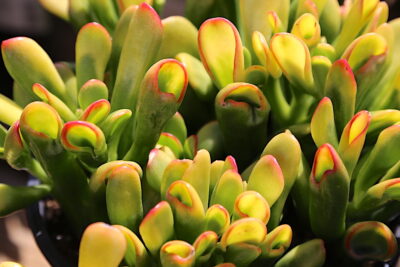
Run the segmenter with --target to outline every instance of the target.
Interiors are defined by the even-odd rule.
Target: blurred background
[[[76,32],[69,24],[47,13],[40,5],[37,0],[0,0],[0,41],[20,35],[31,37],[39,43],[54,61],[74,61],[74,47]],[[46,267],[50,266],[40,252],[36,245],[31,231],[27,226],[26,216],[25,211],[20,211],[5,218],[0,218],[0,262],[8,260],[17,261],[28,267]],[[0,183],[6,183],[14,185],[25,185],[28,177],[25,173],[15,171],[9,168],[4,161],[0,161]],[[12,81],[7,73],[2,60],[0,58],[0,92],[12,98]],[[167,0],[167,5],[164,11],[164,17],[176,14],[183,14],[183,8],[184,0]],[[390,18],[400,17],[400,1],[396,0],[387,0],[390,7]]]

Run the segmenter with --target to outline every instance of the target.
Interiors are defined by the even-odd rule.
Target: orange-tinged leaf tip
[[[99,23],[95,22],[91,22],[86,24],[80,29],[82,30],[86,30],[92,28],[96,28],[101,30],[108,34],[108,31]]]
[[[361,111],[355,115],[351,120],[349,123],[350,127],[349,132],[349,137],[348,141],[350,145],[355,139],[361,135],[361,134],[366,133],[367,130],[371,120],[371,116],[369,112],[367,111]]]
[[[166,201],[161,201],[149,211],[143,219],[140,225],[143,225],[145,224],[161,210],[166,208],[170,208],[170,206],[168,202]],[[138,227],[140,228],[142,226]]]
[[[105,139],[102,137],[98,127],[91,123],[83,121],[70,121],[65,124],[61,132],[61,140],[64,146],[69,149],[74,150],[81,150],[82,147],[88,147],[86,146],[96,147],[100,141]]]
[[[234,106],[252,106],[258,109],[264,109],[267,107],[267,103],[263,94],[261,90],[256,86],[251,84],[245,83],[235,83],[229,85],[219,92],[223,92],[217,95],[217,101],[220,106],[223,106],[227,104]]]
[[[145,2],[144,2],[140,4],[138,10],[142,10],[149,13],[150,14],[154,17],[155,21],[157,21],[160,27],[162,27],[162,22],[158,14],[153,8],[152,6]]]
[[[58,138],[59,132],[61,128],[61,119],[55,109],[49,105],[45,103],[41,102],[32,102],[25,107],[21,115],[20,122],[21,126],[24,125],[28,126],[33,133],[38,136],[55,139]]]
[[[167,193],[167,199],[174,199],[178,200],[178,202],[188,207],[192,207],[193,205],[193,200],[191,194],[190,196],[190,191],[189,187],[191,187],[192,186],[188,183],[182,180],[180,180],[173,182],[169,187]]]
[[[348,73],[354,74],[353,73],[352,69],[347,60],[348,59],[340,59],[336,61],[332,64],[336,67],[338,67]],[[353,75],[352,75],[353,77],[355,76]]]
[[[9,46],[14,44],[15,43],[19,43],[17,42],[23,41],[29,38],[23,37],[14,37],[3,41],[2,42],[2,50],[3,48],[5,49],[9,47]]]
[[[32,87],[32,91],[41,99],[47,102],[47,104],[50,100],[50,98],[48,90],[42,85],[38,83],[34,83]]]
[[[194,246],[192,246],[186,242],[178,240],[174,240],[166,243],[162,246],[161,251],[161,262],[166,261],[171,261],[176,263],[180,263],[184,264],[189,261],[194,261],[195,251],[193,247]]]
[[[89,118],[94,114],[99,115],[99,112],[100,114],[105,116],[110,112],[111,108],[111,106],[108,100],[104,99],[99,99],[101,100],[98,100],[89,105],[81,116],[81,120],[90,120]]]
[[[235,201],[234,208],[235,212],[242,218],[251,217],[260,219],[263,223],[267,223],[270,217],[270,208],[267,201],[256,191],[245,191],[238,196]]]
[[[21,148],[24,146],[20,133],[20,121],[18,120],[16,121],[15,121],[9,129],[10,133],[9,134],[13,136],[13,138]]]
[[[269,24],[273,30],[274,33],[278,32],[280,30],[281,26],[281,21],[278,15],[275,11],[272,10],[267,12],[267,20]]]
[[[316,108],[313,114],[313,118],[315,117],[318,112],[319,111],[325,107],[326,106],[332,106],[332,102],[330,98],[329,97],[325,97],[321,99]]]
[[[188,83],[188,75],[185,67],[182,63],[177,60],[173,59],[166,59],[159,62],[156,73],[158,74],[154,76],[158,79],[157,82],[159,91],[163,93],[174,95],[177,102],[182,102],[185,94]]]
[[[344,53],[342,57],[348,60],[350,66],[355,70],[363,71],[363,69],[369,67],[369,61],[375,62],[374,58],[378,58],[387,53],[387,43],[384,37],[379,34],[375,33],[368,33],[359,37],[350,44]]]
[[[324,144],[317,150],[314,161],[313,174],[315,181],[315,182],[319,183],[325,175],[335,170],[335,160],[333,152],[334,150],[332,146],[328,144]]]
[[[200,27],[198,37],[198,45],[201,59],[206,70],[216,83],[217,87],[222,88],[231,83],[240,79],[244,68],[244,64],[243,49],[239,33],[235,26],[228,20],[220,17],[219,17],[206,20]]]
[[[264,239],[267,233],[267,229],[265,225],[260,219],[254,218],[248,217],[250,218],[243,218],[236,221],[232,223],[223,235],[220,242],[223,249],[225,249],[227,246],[239,243],[246,243],[250,244],[259,245]]]
[[[292,33],[294,34],[303,40],[307,45],[312,46],[319,42],[320,38],[321,32],[320,26],[316,17],[310,13],[306,13],[297,19],[292,29]]]

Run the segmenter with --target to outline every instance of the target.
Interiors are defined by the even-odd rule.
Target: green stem
[[[117,133],[113,136],[108,145],[108,162],[111,161],[113,161],[118,159],[118,148],[120,143],[120,139],[122,134],[122,131],[117,131]]]
[[[281,83],[280,79],[275,79],[270,77],[267,81],[264,87],[271,84],[273,85],[263,90],[263,92],[267,98],[271,107],[273,114],[277,121],[281,124],[287,125],[287,122],[290,118],[290,107],[282,91]]]
[[[300,93],[296,89],[292,91],[295,93],[291,104],[291,108],[290,117],[288,121],[288,125],[291,125],[301,123],[307,121],[307,120],[310,116],[310,112],[309,112],[311,107],[314,102],[314,98],[311,96],[306,94]]]
[[[43,184],[47,184],[51,186],[52,182],[47,175],[44,170],[40,163],[37,160],[33,159],[32,160],[27,167],[27,171],[33,176],[40,180]]]

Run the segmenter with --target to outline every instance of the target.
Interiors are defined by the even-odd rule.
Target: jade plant
[[[14,101],[0,95],[0,120],[10,127],[0,126],[0,155],[13,168],[26,171],[40,180],[40,185],[19,187],[0,184],[0,215],[4,216],[50,195],[59,202],[76,238],[80,238],[79,266],[264,266],[355,266],[367,261],[389,261],[398,251],[396,238],[388,225],[400,214],[400,97],[400,63],[396,59],[400,52],[400,20],[388,21],[388,5],[377,0],[346,1],[341,7],[336,0],[292,1],[286,0],[186,1],[185,17],[177,16],[159,19],[165,1],[106,0],[62,1],[40,0],[47,9],[78,27],[75,62],[53,62],[42,48],[32,39],[20,37],[2,41],[2,54],[7,69],[14,80]]]

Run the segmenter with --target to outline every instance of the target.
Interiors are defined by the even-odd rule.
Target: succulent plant
[[[77,36],[75,63],[53,63],[44,50],[32,39],[20,37],[2,41],[2,54],[7,69],[14,80],[15,102],[0,94],[0,120],[10,128],[0,127],[0,155],[15,169],[28,171],[42,183],[32,187],[0,186],[0,215],[6,215],[50,194],[59,202],[77,236],[81,235],[79,266],[208,266],[323,266],[325,262],[342,266],[352,266],[367,260],[388,261],[397,253],[397,241],[387,225],[399,214],[400,124],[400,64],[395,58],[400,52],[400,20],[388,21],[388,5],[377,0],[346,1],[341,7],[336,0],[315,1],[259,1],[247,0],[225,1],[187,1],[185,15],[159,19],[164,1],[107,0],[63,1],[41,0],[45,7],[80,28]]]
[[[142,172],[139,166],[131,168],[132,163],[123,161],[109,162],[99,167],[97,172],[91,177],[90,187],[97,192],[105,192],[108,213],[112,226],[101,223],[94,223],[85,230],[81,243],[79,265],[84,266],[100,266],[102,262],[113,261],[115,266],[124,258],[128,266],[143,266],[145,261],[148,265],[160,263],[164,266],[178,266],[211,265],[226,262],[233,263],[237,266],[246,266],[256,260],[261,263],[265,261],[271,263],[282,255],[291,244],[292,230],[289,225],[282,225],[267,234],[267,224],[271,215],[270,209],[284,192],[285,180],[283,173],[291,172],[296,173],[300,160],[300,147],[293,135],[287,132],[275,137],[271,144],[285,141],[288,137],[294,140],[292,146],[286,145],[289,149],[298,150],[298,158],[282,159],[283,170],[279,164],[279,151],[267,147],[265,154],[258,160],[246,182],[242,179],[233,157],[229,156],[223,161],[218,160],[211,162],[209,151],[199,150],[193,160],[185,159],[175,159],[157,148],[151,151],[148,164],[145,171],[146,175],[144,185],[148,184],[155,193],[146,192],[148,202],[141,205],[141,190],[145,191],[136,180],[140,180]],[[116,251],[95,262],[90,260],[98,252],[98,243],[103,247],[114,247]],[[156,204],[150,209],[144,206],[151,202]],[[146,215],[142,216],[144,210],[148,210]],[[114,234],[117,238],[111,238]],[[102,182],[107,179],[107,183]]]

